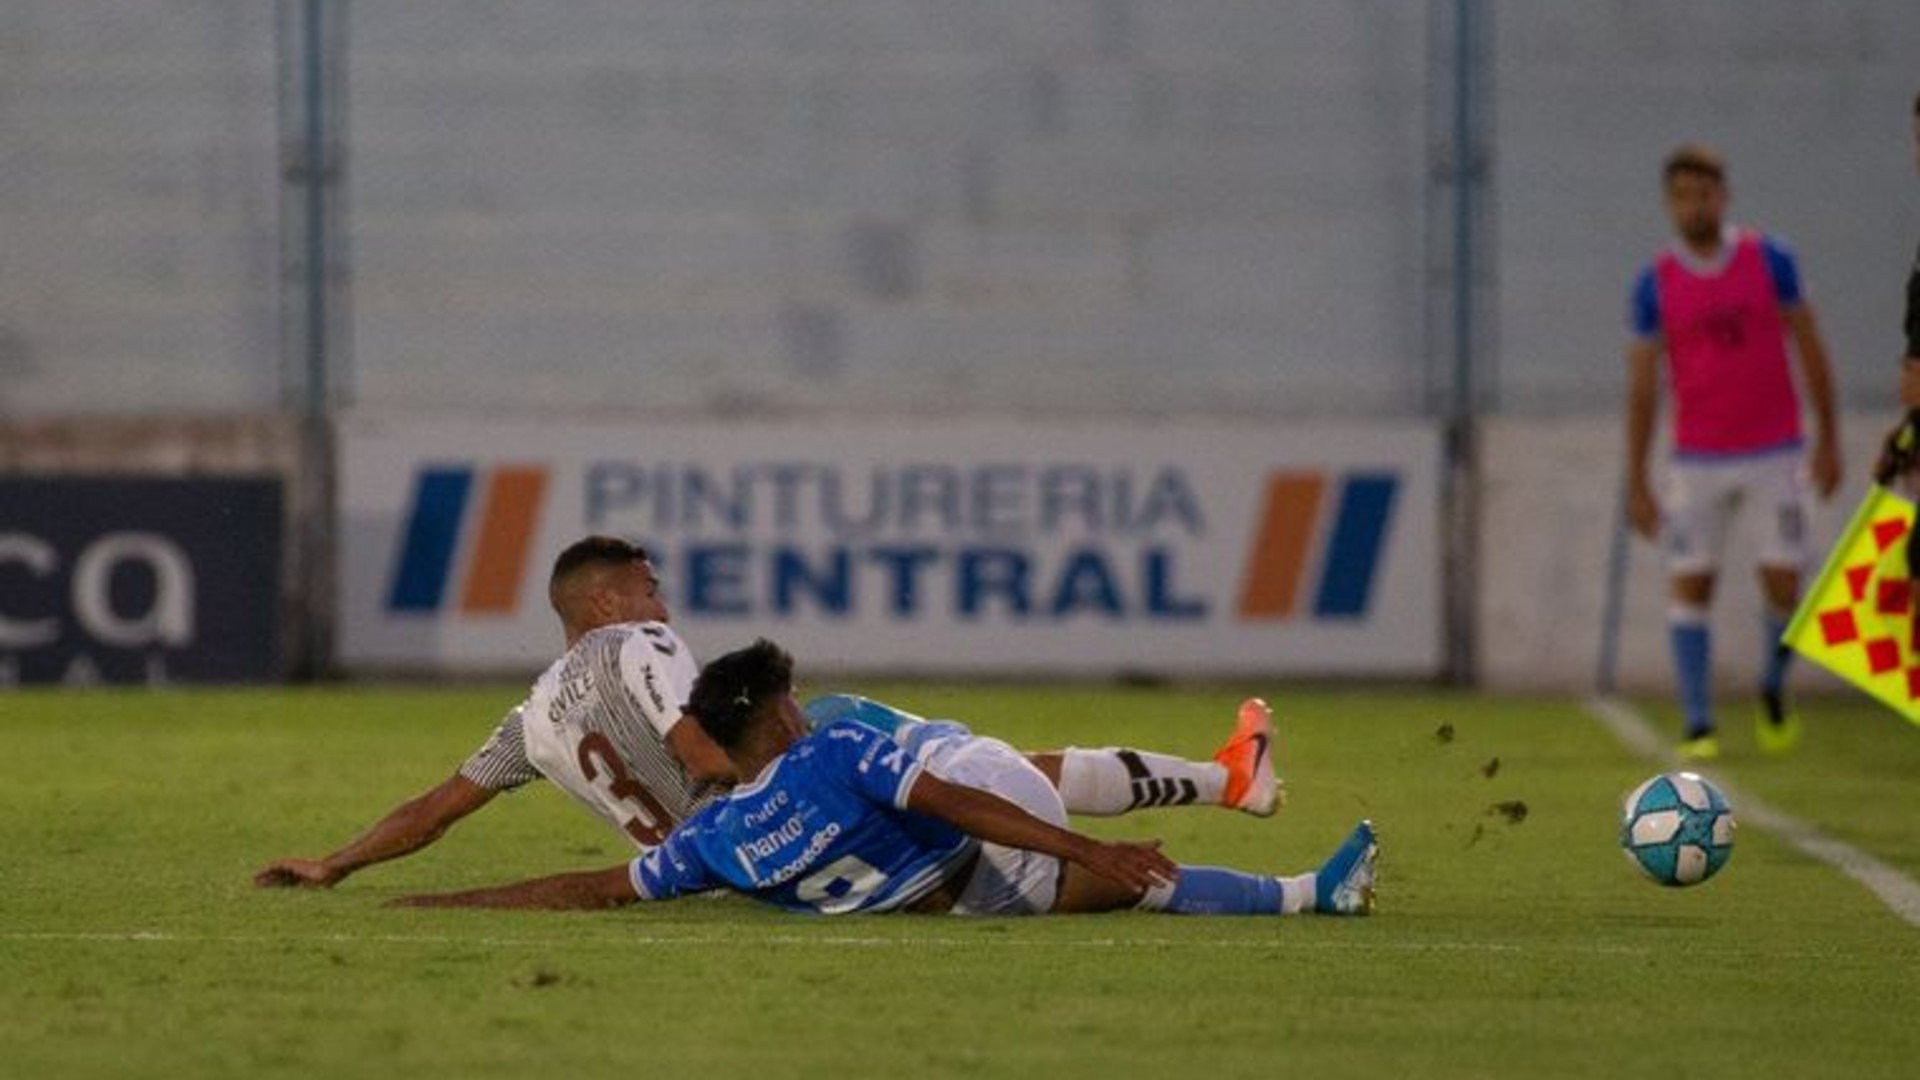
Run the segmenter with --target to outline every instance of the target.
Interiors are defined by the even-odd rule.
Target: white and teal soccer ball
[[[1723,792],[1707,779],[1693,772],[1670,772],[1653,777],[1640,784],[1625,798],[1620,834],[1622,847],[1629,860],[1658,884],[1677,887],[1696,885],[1710,878],[1724,866],[1732,852],[1735,822],[1731,807]]]

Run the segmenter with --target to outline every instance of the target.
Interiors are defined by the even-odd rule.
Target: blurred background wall
[[[286,461],[328,452],[296,421],[365,411],[566,416],[1165,418],[1280,424],[1310,418],[1475,426],[1462,472],[1474,496],[1474,632],[1487,676],[1502,684],[1584,680],[1588,650],[1542,661],[1537,642],[1562,621],[1522,621],[1542,580],[1603,581],[1612,511],[1626,284],[1667,235],[1657,187],[1660,157],[1683,138],[1715,143],[1731,160],[1735,212],[1793,243],[1823,318],[1862,459],[1890,400],[1903,278],[1920,225],[1909,137],[1920,7],[1902,0],[1656,2],[987,0],[959,5],[923,0],[592,0],[556,5],[320,0],[14,0],[0,11],[0,468],[155,468],[193,453],[105,452],[88,440],[181,418],[187,444],[211,422],[281,425],[257,467],[316,484]],[[1503,523],[1562,513],[1566,543]],[[1657,591],[1628,605],[1629,620],[1657,619]],[[1657,649],[1630,672],[1661,678]],[[1597,626],[1598,602],[1563,623]],[[289,501],[295,519],[326,492]]]

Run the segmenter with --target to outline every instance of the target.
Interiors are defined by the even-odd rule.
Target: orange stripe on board
[[[460,608],[467,613],[495,614],[510,613],[515,608],[547,479],[546,469],[535,467],[503,467],[494,470],[489,481],[478,544],[464,586]]]
[[[1248,560],[1240,596],[1239,613],[1250,618],[1284,618],[1292,614],[1325,485],[1324,475],[1317,473],[1276,472],[1270,475],[1266,487],[1265,507]]]

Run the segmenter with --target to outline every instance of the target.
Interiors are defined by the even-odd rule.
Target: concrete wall
[[[67,474],[100,473],[165,476],[276,475],[293,482],[299,475],[298,425],[289,417],[260,414],[219,417],[183,417],[55,418],[12,421],[0,427],[0,474]]]
[[[585,0],[559,5],[351,4],[349,194],[356,292],[349,382],[364,403],[457,411],[944,412],[1004,415],[1410,415],[1428,389],[1426,194],[1447,82],[1440,5],[1377,0],[986,0],[961,5],[930,0]],[[1488,544],[1485,596],[1487,675],[1503,685],[1584,679],[1590,670],[1614,483],[1624,288],[1664,237],[1654,170],[1674,141],[1705,138],[1731,157],[1738,215],[1784,234],[1800,251],[1853,407],[1856,476],[1889,393],[1902,281],[1920,225],[1908,140],[1920,6],[1908,0],[1614,0],[1494,0],[1492,89],[1492,406],[1487,438]],[[12,0],[0,21],[0,424],[5,467],[197,467],[234,436],[165,421],[104,429],[63,416],[228,414],[241,431],[281,402],[277,9],[251,0]],[[1637,548],[1624,663],[1631,679],[1664,679],[1656,569]],[[1750,592],[1729,581],[1723,610],[1730,672]],[[290,439],[255,449],[282,469]],[[1541,596],[1569,606],[1567,619],[1539,614]]]
[[[277,206],[273,5],[243,0],[18,0],[0,6],[0,417],[86,413],[199,412],[273,408],[278,401]]]
[[[1703,139],[1729,158],[1733,218],[1780,234],[1798,251],[1811,298],[1821,314],[1847,401],[1868,409],[1891,398],[1905,280],[1920,234],[1920,179],[1915,178],[1911,128],[1914,95],[1920,90],[1920,3],[1880,0],[1811,4],[1790,0],[1619,0],[1607,3],[1510,0],[1497,5],[1496,177],[1499,407],[1508,412],[1582,412],[1617,399],[1629,280],[1669,236],[1660,201],[1659,162],[1680,141]]]
[[[1586,690],[1593,687],[1599,657],[1609,558],[1618,508],[1624,430],[1616,418],[1496,419],[1485,427],[1482,462],[1484,524],[1480,544],[1479,653],[1485,683],[1500,690]],[[1621,627],[1618,678],[1622,689],[1659,692],[1672,686],[1666,624],[1665,574],[1658,549],[1636,537],[1630,544]],[[1726,691],[1750,690],[1758,676],[1763,636],[1758,584],[1753,575],[1753,518],[1749,512],[1736,526],[1723,565],[1713,612],[1717,680]],[[1817,506],[1811,544],[1817,555],[1810,577],[1866,491],[1866,476],[1891,417],[1876,413],[1852,413],[1843,418],[1845,486],[1832,501]],[[1804,663],[1795,678],[1808,687],[1833,687],[1839,683]]]
[[[1408,412],[1419,406],[1420,192],[1425,24],[1420,8],[1379,2],[1296,5],[1232,2],[837,0],[831,3],[569,3],[565,14],[441,1],[356,8],[354,61],[358,388],[362,399],[426,409],[606,403],[650,410],[847,410],[1096,413]]]
[[[410,408],[884,411],[1062,414],[1408,415],[1425,406],[1431,252],[1425,198],[1447,115],[1447,4],[1368,0],[996,0],[959,4],[927,0],[583,0],[556,6],[411,0],[348,6],[350,243],[357,303],[342,335],[358,400]],[[1836,347],[1845,392],[1862,407],[1883,399],[1903,272],[1920,220],[1906,144],[1920,11],[1911,0],[1487,1],[1493,35],[1490,370],[1496,408],[1519,413],[1580,412],[1614,396],[1626,280],[1665,236],[1654,179],[1658,159],[1679,138],[1716,141],[1733,160],[1738,212],[1797,243]],[[13,0],[0,20],[0,415],[271,410],[281,404],[277,9],[254,0]]]
[[[1552,420],[1502,419],[1486,424],[1480,466],[1485,522],[1480,550],[1479,653],[1485,684],[1497,690],[1579,692],[1592,687],[1599,650],[1609,553],[1617,509],[1621,431],[1612,417]],[[0,426],[0,472],[189,475],[275,474],[288,480],[290,512],[305,484],[297,465],[297,427],[284,417],[258,416],[215,420],[48,421]],[[1630,549],[1619,662],[1621,686],[1656,693],[1671,685],[1666,643],[1664,576],[1656,549],[1636,539]],[[1757,675],[1760,652],[1760,605],[1750,573],[1752,542],[1744,526],[1735,534],[1714,616],[1721,682],[1728,690],[1744,690]],[[1864,476],[1888,418],[1876,413],[1855,413],[1845,417],[1848,486],[1817,512],[1813,545],[1824,553],[1864,491]],[[1804,664],[1799,683],[1814,689],[1838,684]],[[299,533],[289,527],[289,545],[299,543]]]

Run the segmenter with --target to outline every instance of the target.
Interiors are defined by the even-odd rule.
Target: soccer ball
[[[1635,788],[1624,800],[1620,839],[1626,858],[1656,882],[1665,886],[1691,886],[1705,881],[1721,869],[1731,855],[1735,820],[1726,796],[1712,782],[1693,772],[1671,772],[1652,777]]]

